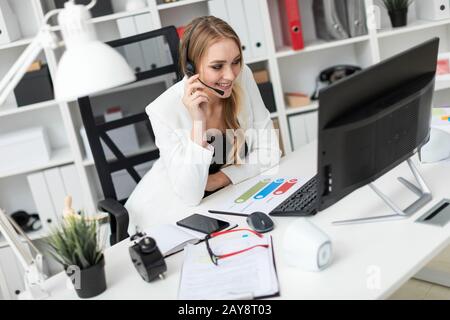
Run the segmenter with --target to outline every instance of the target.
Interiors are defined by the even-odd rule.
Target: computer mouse
[[[274,223],[272,219],[266,214],[262,212],[254,212],[247,217],[247,222],[250,227],[251,228],[257,232],[261,233],[265,233],[271,231],[274,227]]]

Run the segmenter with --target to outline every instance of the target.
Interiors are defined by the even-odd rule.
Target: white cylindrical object
[[[322,270],[328,266],[332,259],[332,246],[329,237],[321,230],[305,218],[299,218],[292,223],[288,228],[283,239],[283,253],[285,258],[289,265],[302,268],[307,271],[318,271]]]

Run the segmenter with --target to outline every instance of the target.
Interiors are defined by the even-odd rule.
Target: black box
[[[113,10],[112,5],[110,0],[98,0],[95,6],[90,11],[92,15],[92,17],[97,17],[106,15],[114,13],[113,12]],[[64,3],[68,0],[54,0],[55,6],[57,8],[64,8]],[[92,0],[76,0],[75,3],[85,5],[89,4]]]
[[[24,106],[37,103],[39,102],[53,100],[54,98],[54,94],[52,80],[50,75],[49,70],[47,65],[42,65],[41,69],[36,71],[28,72],[25,74],[14,90],[14,92],[18,106]]]
[[[273,89],[272,83],[270,82],[267,82],[263,83],[257,84],[258,87],[265,105],[268,110],[272,113],[277,111],[276,106]]]

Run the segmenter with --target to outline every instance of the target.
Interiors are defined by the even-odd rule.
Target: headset
[[[188,55],[189,51],[189,46],[192,34],[198,25],[202,20],[200,20],[193,26],[189,33],[186,44],[186,48],[185,55],[186,59],[185,70],[186,75],[189,77],[193,76],[195,73],[195,64],[190,60]],[[203,85],[219,94],[219,95],[224,96],[225,92],[219,89],[214,88],[206,84],[202,81],[198,79]]]

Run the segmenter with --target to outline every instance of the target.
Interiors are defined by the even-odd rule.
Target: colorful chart
[[[256,211],[269,212],[293,193],[303,184],[302,180],[297,178],[268,178],[262,179],[260,178],[255,180],[251,181],[242,189],[246,190],[242,192],[235,199],[234,197],[231,203],[225,206],[222,210],[228,210],[231,212],[250,213]]]
[[[284,179],[278,179],[274,181],[267,186],[257,194],[254,197],[254,199],[262,199],[268,196],[284,182]]]
[[[271,180],[269,179],[265,179],[260,181],[259,182],[248,190],[238,198],[234,201],[237,203],[242,203],[248,200],[249,199],[257,192],[262,188],[268,184]]]

